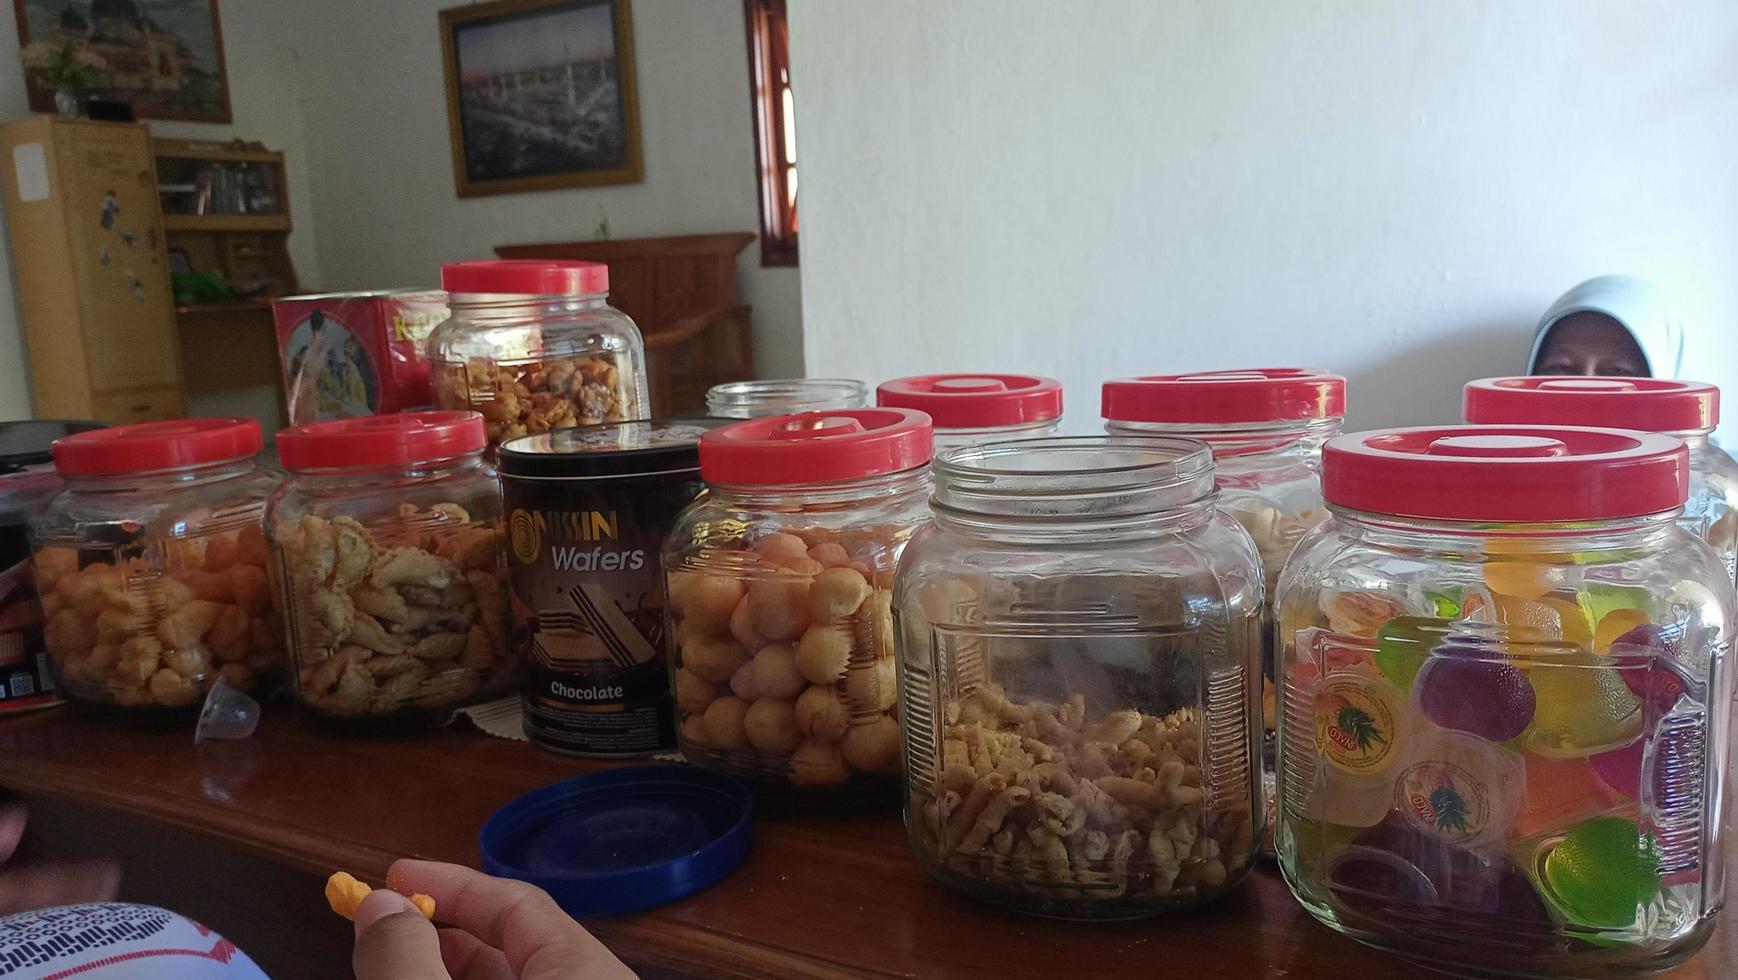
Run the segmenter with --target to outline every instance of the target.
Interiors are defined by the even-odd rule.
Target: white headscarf
[[[1677,380],[1682,366],[1684,339],[1684,325],[1668,312],[1662,291],[1651,282],[1631,276],[1609,275],[1588,280],[1574,287],[1560,297],[1539,321],[1527,368],[1529,375],[1536,372],[1540,350],[1549,331],[1563,318],[1573,313],[1592,312],[1607,315],[1628,331],[1643,352],[1651,377]]]

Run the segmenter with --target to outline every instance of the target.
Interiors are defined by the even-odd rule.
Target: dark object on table
[[[478,837],[485,872],[520,879],[543,888],[573,917],[623,915],[659,906],[695,893],[721,880],[739,865],[748,854],[752,798],[746,786],[729,776],[683,765],[648,765],[605,771],[562,781],[521,796],[492,814]]]
[[[92,97],[87,100],[86,111],[88,118],[93,121],[132,123],[136,121],[135,108],[129,103]]]

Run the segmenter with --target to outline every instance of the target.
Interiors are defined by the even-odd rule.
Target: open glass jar
[[[650,414],[642,335],[629,316],[607,304],[608,272],[604,265],[590,262],[542,260],[490,260],[443,265],[443,286],[449,293],[450,318],[434,330],[425,342],[436,408],[479,411],[485,419],[490,460],[500,443],[520,436],[586,424],[641,419]]]
[[[892,409],[862,409],[747,420],[708,432],[700,440],[701,475],[710,491],[680,514],[662,552],[667,575],[666,636],[674,638],[673,683],[680,719],[679,742],[688,761],[734,774],[766,793],[812,803],[890,800],[895,792],[900,750],[891,606],[894,567],[907,540],[925,518],[932,440],[930,420],[920,412]]]
[[[1730,577],[1738,583],[1738,463],[1708,438],[1719,422],[1719,388],[1702,383],[1646,378],[1562,377],[1508,377],[1470,381],[1464,389],[1464,418],[1468,423],[1562,425],[1621,428],[1669,434],[1683,440],[1689,449],[1689,490],[1682,519],[1686,527],[1709,542],[1722,557]]]
[[[807,412],[862,408],[868,405],[868,388],[863,382],[849,379],[802,378],[729,382],[713,386],[706,394],[707,414],[714,418],[747,419]]]
[[[937,454],[964,445],[1054,435],[1060,424],[1063,406],[1060,382],[1038,376],[948,374],[909,377],[886,382],[877,388],[877,401],[880,406],[916,409],[932,416]]]
[[[421,412],[308,424],[280,432],[276,446],[290,477],[271,499],[266,523],[288,623],[297,697],[316,717],[359,727],[412,727],[450,722],[457,708],[506,693],[515,681],[517,661],[509,641],[508,597],[502,544],[500,487],[495,472],[481,459],[487,441],[481,416],[471,412]]]
[[[46,622],[44,641],[62,693],[71,702],[126,711],[131,717],[192,721],[206,690],[221,676],[245,691],[276,680],[284,660],[273,600],[261,515],[277,480],[255,462],[263,441],[258,423],[250,419],[206,418],[134,424],[81,433],[55,441],[52,452],[65,488],[37,514],[31,529],[33,559]]]
[[[1130,436],[1038,439],[957,449],[937,459],[932,523],[916,536],[901,562],[895,591],[907,768],[907,828],[917,858],[939,879],[970,894],[1036,914],[1081,919],[1129,918],[1197,904],[1236,885],[1249,872],[1259,842],[1262,811],[1256,748],[1262,576],[1249,535],[1217,507],[1211,454],[1198,440]]]
[[[1325,447],[1324,492],[1334,516],[1300,543],[1282,574],[1277,611],[1282,649],[1278,843],[1281,866],[1294,893],[1318,919],[1355,938],[1449,972],[1474,975],[1605,977],[1656,971],[1688,957],[1709,937],[1725,891],[1720,814],[1727,747],[1734,595],[1716,553],[1676,523],[1685,497],[1687,451],[1675,438],[1631,431],[1535,426],[1469,426],[1392,430],[1339,437]]]

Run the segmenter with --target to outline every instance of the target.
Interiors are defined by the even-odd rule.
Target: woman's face
[[[1645,356],[1629,331],[1612,318],[1601,313],[1583,312],[1564,317],[1551,327],[1535,361],[1534,373],[1540,375],[1590,375],[1632,377],[1646,377],[1650,374]]]

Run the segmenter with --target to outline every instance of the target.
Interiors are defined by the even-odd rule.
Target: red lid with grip
[[[587,295],[608,293],[609,282],[607,266],[601,263],[569,260],[524,259],[466,261],[442,266],[442,286],[449,293],[466,294],[559,295]]]
[[[1139,377],[1109,381],[1102,388],[1102,415],[1112,421],[1178,424],[1248,424],[1340,418],[1344,416],[1346,379],[1320,369],[1266,368]]]
[[[1323,495],[1329,503],[1361,511],[1429,519],[1487,522],[1567,522],[1621,518],[1661,513],[1684,505],[1688,490],[1688,454],[1684,443],[1667,435],[1587,427],[1471,425],[1388,429],[1344,435],[1328,441],[1323,454]]]
[[[994,374],[940,374],[894,379],[877,388],[877,404],[883,407],[917,409],[930,415],[936,427],[952,429],[992,428],[1053,421],[1062,415],[1062,389],[1059,381],[1037,376]]]
[[[1719,388],[1703,383],[1648,378],[1531,376],[1481,379],[1467,383],[1463,394],[1463,415],[1469,423],[1560,425],[1612,427],[1655,432],[1705,431],[1713,429],[1719,422]]]
[[[264,447],[260,423],[250,418],[195,418],[131,424],[79,433],[56,440],[50,447],[56,470],[64,477],[111,475],[156,471],[233,461],[251,457]]]
[[[709,484],[773,486],[843,482],[900,472],[927,464],[933,456],[933,426],[929,416],[920,411],[895,407],[814,412],[745,420],[706,432],[699,440],[701,475]]]
[[[468,411],[431,411],[381,415],[307,424],[282,431],[275,440],[281,463],[289,470],[378,467],[445,459],[481,452],[487,441],[482,415]]]

